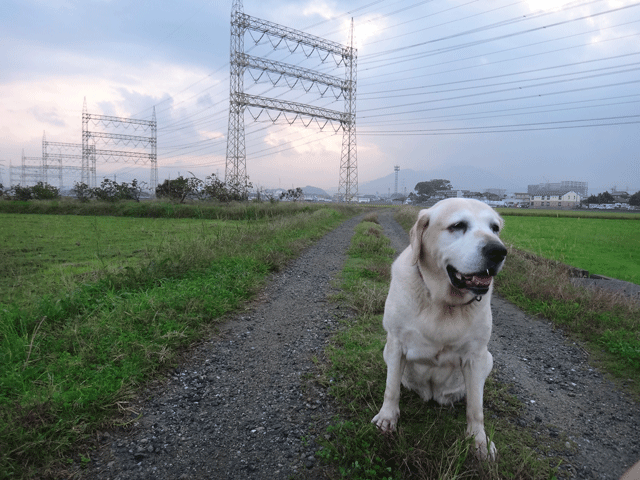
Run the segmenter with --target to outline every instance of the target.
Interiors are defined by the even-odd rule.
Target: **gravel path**
[[[342,268],[353,229],[360,219],[355,217],[324,237],[281,273],[275,275],[258,299],[224,326],[222,334],[195,347],[189,362],[183,365],[160,387],[146,391],[139,404],[143,415],[133,427],[101,434],[100,447],[82,477],[88,479],[255,479],[324,478],[322,467],[315,462],[316,439],[338,411],[326,392],[306,380],[314,375],[313,357],[320,354],[341,319],[351,314],[326,300],[332,291],[331,281]],[[565,457],[564,475],[575,478],[616,479],[640,457],[640,408],[589,365],[586,353],[545,321],[532,318],[504,300],[493,297],[494,329],[490,349],[494,356],[494,377],[510,385],[510,389],[526,406],[517,424],[532,429],[542,442],[558,438],[560,446],[554,453]],[[393,220],[390,211],[378,216],[395,249],[400,252],[408,243],[407,233]]]

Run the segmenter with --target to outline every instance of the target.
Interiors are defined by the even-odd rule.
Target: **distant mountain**
[[[323,189],[311,186],[306,186],[302,188],[304,194],[309,195],[318,195],[330,197],[330,195],[324,190]]]
[[[489,188],[498,188],[510,191],[527,191],[526,186],[516,185],[486,170],[471,166],[456,166],[445,168],[417,171],[409,169],[400,170],[398,174],[398,192],[403,193],[405,187],[407,193],[412,191],[417,183],[434,179],[448,179],[455,190],[461,190],[482,191]],[[384,177],[360,184],[358,188],[360,194],[383,194],[394,193],[395,185],[395,172]]]

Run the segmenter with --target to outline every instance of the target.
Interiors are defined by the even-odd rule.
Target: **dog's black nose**
[[[507,250],[503,244],[499,242],[494,241],[486,244],[482,249],[482,255],[491,263],[495,266],[499,264],[506,258],[507,254]]]

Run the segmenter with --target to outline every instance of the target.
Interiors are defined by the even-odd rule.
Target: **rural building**
[[[459,198],[463,197],[465,192],[469,193],[467,192],[469,191],[460,190],[456,190],[450,189],[452,190],[440,190],[436,191],[436,194],[432,197],[435,198],[439,199],[454,198]]]
[[[529,194],[528,193],[524,193],[520,192],[522,193],[514,193],[514,198],[517,204],[521,205],[519,206],[524,206],[529,207],[531,202],[531,198]]]
[[[552,193],[573,191],[583,198],[588,196],[588,182],[570,181],[563,181],[558,183],[543,183],[536,185],[528,185],[528,193],[530,197],[537,196],[548,196]]]
[[[581,200],[581,196],[573,190],[569,191],[548,191],[544,194],[538,195],[533,195],[531,198],[531,207],[536,208],[570,209],[580,205]]]
[[[619,191],[614,187],[611,192],[611,194],[613,197],[615,202],[618,203],[628,203],[628,198],[629,200],[630,195],[628,192],[624,191]]]

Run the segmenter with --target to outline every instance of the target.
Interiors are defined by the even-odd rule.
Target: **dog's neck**
[[[482,295],[476,295],[466,302],[461,304],[455,304],[445,303],[446,306],[450,308],[459,307],[463,307],[468,306],[472,304],[477,301],[479,303],[482,299]],[[416,265],[417,271],[422,283],[423,283],[428,290],[429,290],[425,280],[420,269],[419,265]],[[455,287],[451,286],[452,291]],[[458,291],[460,290],[455,290]]]

